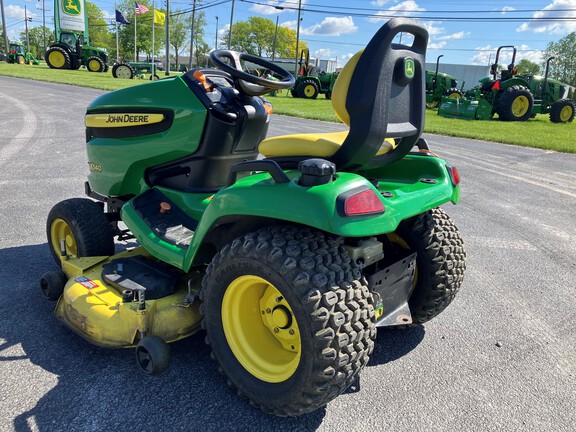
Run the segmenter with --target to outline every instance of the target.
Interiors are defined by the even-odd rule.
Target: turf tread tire
[[[342,247],[339,241],[320,232],[301,227],[284,226],[263,228],[238,238],[227,245],[214,257],[204,276],[200,297],[203,302],[200,309],[203,316],[202,327],[207,331],[206,342],[212,349],[211,357],[218,362],[220,372],[227,376],[229,385],[236,389],[240,397],[248,399],[252,405],[267,413],[282,416],[296,416],[313,411],[325,405],[351,385],[359,372],[368,362],[373,349],[376,332],[373,299],[359,270]],[[293,375],[284,382],[275,384],[263,383],[248,373],[237,361],[227,344],[221,326],[218,302],[229,284],[237,275],[228,275],[235,265],[244,265],[235,274],[251,267],[255,262],[267,271],[272,283],[280,278],[290,285],[298,303],[289,302],[296,317],[306,317],[305,322],[298,321],[299,327],[310,332],[302,332],[302,349],[311,345],[302,355],[300,363]]]
[[[46,227],[47,231],[48,244],[53,257],[59,266],[61,262],[60,255],[60,251],[54,250],[52,246],[51,235],[51,226],[53,221],[58,218],[64,220],[70,227],[74,235],[77,246],[77,256],[81,257],[96,256],[110,256],[114,254],[114,232],[110,223],[104,214],[101,205],[94,201],[83,198],[72,198],[57,203],[51,210],[49,214]]]
[[[418,254],[417,260],[418,276],[417,284],[409,300],[410,309],[414,324],[421,324],[430,320],[440,314],[454,299],[462,284],[466,267],[466,254],[463,242],[458,230],[447,214],[440,208],[436,208],[404,221],[400,225],[397,232]]]

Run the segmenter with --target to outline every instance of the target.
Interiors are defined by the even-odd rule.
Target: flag
[[[165,21],[165,13],[161,12],[157,10],[154,10],[154,22],[155,24],[164,25]]]
[[[116,14],[116,22],[120,23],[121,24],[127,24],[127,25],[131,24],[123,15],[119,10],[115,10]]]
[[[142,14],[143,14],[149,11],[149,9],[144,5],[137,2],[135,2],[135,12],[137,15]]]

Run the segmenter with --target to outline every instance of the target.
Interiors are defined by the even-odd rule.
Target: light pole
[[[5,51],[8,52],[9,48],[9,46],[6,28],[6,24],[4,6],[3,0],[0,0],[0,5],[2,20],[3,35],[5,47]]]
[[[218,26],[219,28],[218,22],[219,18],[220,17],[216,16],[216,25],[215,42],[215,49],[218,49]]]
[[[28,33],[28,23],[29,19],[27,16],[27,7],[25,4],[25,31],[27,48],[27,52],[30,52],[29,38]]]
[[[232,49],[231,48],[231,40],[232,30],[233,20],[234,8],[235,0],[232,0],[231,14],[230,19],[230,25],[228,39],[228,50]]]
[[[170,60],[169,53],[170,49],[169,40],[169,17],[170,11],[169,4],[169,0],[166,0],[166,14],[165,18],[166,30],[166,56],[165,75],[168,76],[170,75]]]
[[[296,46],[295,67],[295,75],[298,75],[298,67],[299,47],[299,33],[300,29],[301,11],[301,0],[299,0],[298,12],[297,31]]]
[[[276,46],[278,29],[278,23],[279,17],[277,14],[276,22],[275,33],[273,41],[272,54],[272,63],[274,63]]]
[[[193,48],[195,24],[195,22],[196,0],[194,0],[193,3],[192,15],[191,30],[190,50],[190,54],[189,61],[188,69],[191,69],[192,67]]]

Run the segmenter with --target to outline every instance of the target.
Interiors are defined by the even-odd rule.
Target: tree
[[[232,49],[258,56],[264,56],[271,57],[276,29],[275,23],[269,19],[258,17],[251,17],[246,21],[239,21],[232,26],[231,50]],[[275,57],[285,57],[289,58],[296,57],[296,34],[294,30],[279,25],[276,40]],[[221,42],[222,45],[227,46],[229,32],[226,32]],[[303,49],[307,46],[306,42],[300,40],[300,48]]]
[[[48,47],[52,42],[53,44],[55,38],[54,31],[46,27],[40,26],[36,26],[38,27],[29,28],[28,35],[30,47],[30,51],[34,57],[39,58],[43,58],[44,54],[44,31],[46,36],[46,46]],[[23,30],[20,34],[20,41],[24,44],[26,44],[26,34]]]
[[[91,2],[86,2],[86,6],[87,10],[90,45],[107,49],[108,51],[111,47],[113,38],[112,34],[109,30],[107,22],[104,19],[104,15],[101,9],[95,4]]]
[[[527,59],[523,59],[518,63],[517,67],[518,69],[518,74],[535,75],[539,75],[540,73],[540,66],[537,64]]]
[[[188,29],[187,16],[183,14],[179,14],[170,16],[170,26],[169,30],[170,44],[174,51],[174,57],[177,70],[179,65],[179,57],[183,50],[186,45],[185,43],[188,39]]]
[[[555,59],[550,64],[550,75],[559,80],[571,85],[576,85],[576,32],[573,32],[556,42],[550,42],[547,46],[544,56],[545,60],[554,55]]]

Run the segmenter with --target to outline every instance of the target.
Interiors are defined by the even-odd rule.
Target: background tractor
[[[60,32],[59,41],[52,44],[47,50],[45,54],[46,61],[49,67],[55,69],[79,69],[83,64],[89,72],[108,72],[108,55],[106,50],[90,46],[84,39],[84,35],[73,32]]]
[[[329,73],[315,66],[309,65],[309,49],[301,50],[300,63],[300,68],[296,78],[296,82],[291,92],[292,96],[301,98],[314,99],[320,94],[324,94],[327,99],[331,98],[333,86],[338,76],[338,72]]]
[[[112,70],[112,74],[114,78],[118,78],[131,79],[135,78],[147,79],[149,75],[149,80],[156,80],[160,79],[158,74],[159,68],[157,62],[121,62],[113,65]]]
[[[28,64],[33,65],[39,65],[40,63],[30,52],[26,52],[23,44],[19,43],[11,43],[9,49],[8,53],[6,56],[6,61],[9,63]]]
[[[444,55],[439,55],[437,58],[435,72],[426,70],[426,108],[437,108],[439,105],[443,96],[451,98],[460,98],[463,96],[463,92],[457,88],[458,84],[456,79],[450,75],[438,72],[440,59]]]
[[[549,78],[549,65],[553,57],[548,59],[544,77],[535,75],[519,76],[515,65],[516,51],[515,46],[500,46],[497,51],[495,61],[491,68],[491,75],[480,80],[480,84],[466,92],[463,99],[452,99],[443,97],[438,114],[447,117],[483,120],[492,118],[497,113],[500,120],[509,121],[525,121],[539,113],[550,113],[550,120],[556,123],[573,121],[575,110],[574,101],[568,98],[571,86]],[[498,80],[498,62],[500,51],[505,48],[513,49],[512,62],[501,72]]]

